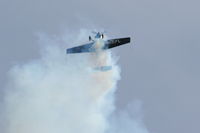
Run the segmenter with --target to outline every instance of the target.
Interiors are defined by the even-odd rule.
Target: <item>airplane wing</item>
[[[93,46],[94,42],[91,43],[90,43],[83,45],[71,48],[70,48],[66,50],[67,54],[78,53],[92,52],[96,51],[92,48],[92,44]]]
[[[104,51],[105,49],[109,49],[115,47],[128,43],[130,43],[130,39],[131,41],[130,37],[126,37],[128,38],[121,38],[108,40],[105,42],[105,46],[103,47]]]

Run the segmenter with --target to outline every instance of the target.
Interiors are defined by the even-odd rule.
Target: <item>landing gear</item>
[[[89,41],[93,40],[92,39],[90,35],[89,37]]]

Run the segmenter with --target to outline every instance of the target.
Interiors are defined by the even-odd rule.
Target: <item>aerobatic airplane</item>
[[[91,36],[89,36],[89,41],[91,41],[87,44],[82,45],[75,47],[67,49],[67,54],[80,53],[97,52],[103,50],[105,50],[115,47],[125,44],[130,43],[130,37],[122,38],[112,39],[108,40],[104,40],[104,34],[99,32],[98,33],[94,32],[92,32],[96,34],[95,38],[93,40]]]
[[[71,48],[70,48],[66,50],[67,54],[82,53],[95,53],[95,52],[97,53],[103,50],[105,50],[115,47],[125,44],[130,43],[130,37],[122,38],[112,39],[108,40],[104,39],[104,34],[99,32],[98,33],[96,32],[92,32],[96,34],[93,40],[91,36],[89,36],[89,40],[90,42],[86,44],[78,46]],[[101,65],[96,67],[95,66],[94,70],[101,71],[108,71],[112,69],[112,66]]]

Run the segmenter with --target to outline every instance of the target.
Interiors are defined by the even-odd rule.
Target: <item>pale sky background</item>
[[[129,103],[135,100],[141,100],[143,103],[143,108],[144,122],[146,126],[151,133],[196,133],[200,132],[200,62],[200,3],[198,0],[120,0],[101,0],[97,1],[91,0],[87,0],[81,1],[73,0],[0,0],[0,88],[2,91],[6,81],[6,73],[15,63],[22,63],[39,57],[39,50],[38,39],[35,33],[42,32],[52,35],[61,35],[67,30],[73,32],[77,31],[81,28],[87,28],[91,29],[97,27],[105,29],[110,37],[124,37],[128,36],[132,37],[132,45],[126,45],[114,50],[116,55],[120,56],[119,63],[122,69],[122,78],[118,85],[117,98],[117,106],[119,110],[123,108]]]

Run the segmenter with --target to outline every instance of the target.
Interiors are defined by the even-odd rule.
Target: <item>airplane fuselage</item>
[[[96,51],[101,51],[103,48],[105,44],[105,41],[103,39],[99,38],[98,38],[94,40],[94,44],[93,47],[95,50]]]

